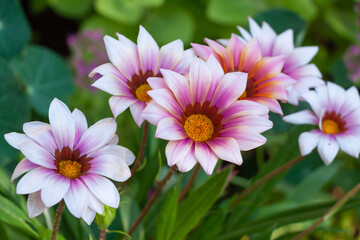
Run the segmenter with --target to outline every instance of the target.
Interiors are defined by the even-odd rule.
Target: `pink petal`
[[[345,90],[341,87],[331,82],[328,82],[327,85],[328,89],[328,93],[329,101],[328,103],[333,111],[338,112],[341,108],[345,101]]]
[[[189,72],[190,90],[191,95],[192,103],[203,103],[205,100],[208,93],[209,87],[211,83],[211,77],[210,72],[205,62],[197,58],[198,59],[194,59],[193,63],[191,64]]]
[[[123,81],[114,75],[108,74],[100,78],[91,85],[91,86],[95,87],[112,95],[123,96],[133,96],[130,92],[129,86]]]
[[[283,55],[287,56],[288,55],[292,52],[294,48],[293,31],[292,29],[289,29],[278,35],[275,41],[272,53],[272,56],[276,56]]]
[[[20,150],[19,147],[21,144],[29,140],[30,138],[25,134],[13,132],[5,134],[4,133],[4,137],[8,144],[17,149]]]
[[[162,68],[161,72],[168,87],[172,92],[176,98],[181,107],[184,109],[190,104],[191,104],[191,100],[189,84],[188,80],[183,76],[182,75],[172,71],[163,69]]]
[[[119,194],[116,188],[113,183],[109,180],[101,176],[94,174],[87,174],[80,177],[82,178],[87,186],[96,197],[103,203],[111,207],[116,208],[119,206],[120,199]]]
[[[148,84],[150,85],[151,89],[159,89],[163,88],[168,89],[168,85],[167,87],[165,80],[163,78],[157,77],[149,77],[147,80]]]
[[[191,150],[189,151],[187,155],[179,160],[176,164],[180,172],[187,172],[191,170],[197,162],[196,158],[195,157],[195,144],[192,144]]]
[[[136,66],[138,66],[139,71],[140,69],[140,64],[138,56],[138,46],[133,42],[124,36],[124,35],[117,33],[116,34],[118,38],[120,43],[126,48],[131,50],[132,51],[132,55],[130,56],[133,56],[135,60],[136,64]]]
[[[161,120],[158,124],[157,129],[155,135],[156,138],[159,138],[167,140],[180,140],[188,137],[183,127],[177,120],[172,117],[168,117]]]
[[[138,101],[133,97],[119,96],[112,96],[109,100],[109,104],[112,112],[115,118],[124,111],[130,106],[134,104],[134,103]]]
[[[239,98],[246,88],[247,76],[247,74],[242,72],[233,72],[225,74],[225,75],[220,82],[216,90],[212,99],[211,104],[217,107],[219,112],[227,108]]]
[[[159,50],[159,48],[157,44],[150,34],[141,26],[140,25],[140,29],[139,34],[137,40],[138,45],[139,59],[141,67],[144,73],[147,71],[151,71],[155,73],[156,74],[157,73],[156,69],[157,65]]]
[[[41,191],[36,191],[38,192],[30,193],[27,200],[27,206],[29,217],[32,218],[37,216],[41,214],[46,208],[41,199]]]
[[[270,57],[262,58],[252,69],[250,75],[249,73],[249,78],[254,78],[256,83],[259,83],[267,79],[272,78],[280,73],[282,69],[284,62],[284,57],[282,56],[279,56],[275,57]]]
[[[318,47],[312,46],[309,46],[305,47],[301,47],[295,48],[289,56],[288,56],[284,65],[284,69],[286,72],[299,66],[304,65],[310,62],[311,59],[315,56],[318,51]]]
[[[308,102],[312,109],[319,118],[322,108],[322,104],[318,96],[319,95],[315,93],[317,92],[311,91],[310,91],[303,95],[303,98]]]
[[[184,51],[183,56],[180,62],[177,64],[173,70],[181,74],[187,74],[189,71],[190,64],[194,61],[193,60],[196,56],[193,49],[188,49]]]
[[[318,144],[321,137],[321,131],[317,130],[313,130],[309,132],[304,132],[300,134],[299,139],[299,144],[301,155],[304,156],[310,153],[315,149]]]
[[[210,85],[206,99],[206,101],[210,101],[212,98],[215,91],[217,87],[219,82],[220,82],[224,75],[224,72],[220,64],[216,58],[215,59],[214,55],[211,55],[206,63],[211,74],[211,85]]]
[[[182,110],[180,106],[176,100],[175,97],[170,90],[166,89],[158,89],[154,90],[151,90],[147,92],[150,97],[159,105],[164,108],[174,116],[178,118],[179,119],[181,118]]]
[[[36,142],[41,145],[44,149],[48,151],[49,153],[54,154],[57,147],[56,143],[49,124],[37,121],[32,121],[34,122],[28,122],[23,124],[23,129],[26,135],[33,139]]]
[[[285,73],[295,79],[299,79],[298,78],[311,76],[313,77],[322,78],[322,75],[316,65],[312,64],[306,64],[308,65],[300,66],[298,67],[293,69],[290,71],[282,71]]]
[[[259,133],[268,130],[273,127],[273,123],[265,117],[256,115],[247,115],[236,118],[234,118],[228,121],[224,122],[223,123],[225,129],[228,128],[238,126],[245,126],[249,127]]]
[[[189,154],[193,144],[193,142],[190,138],[186,138],[186,139],[175,141],[169,141],[169,142],[166,147],[165,152],[167,160],[169,166],[172,166],[182,160]]]
[[[235,139],[238,145],[239,151],[246,151],[251,150],[265,144],[266,140],[267,139],[253,129],[247,126],[235,126],[237,127],[233,127],[222,130],[221,135],[221,137],[232,139]],[[234,162],[237,164],[241,164],[242,163],[238,163]]]
[[[239,68],[239,71],[248,73],[253,69],[255,65],[262,57],[261,50],[258,42],[257,39],[253,38],[244,48],[241,56]]]
[[[354,158],[358,158],[358,157],[360,150],[360,141],[359,136],[355,136],[344,134],[336,134],[335,136],[338,144],[339,144],[341,150],[346,153],[354,157]]]
[[[135,159],[135,155],[128,149],[122,146],[118,145],[106,145],[106,146],[97,151],[93,154],[87,155],[90,156],[93,158],[97,158],[103,155],[104,154],[111,154],[116,155],[118,160],[126,162],[127,165],[131,165],[134,161]]]
[[[68,190],[64,198],[66,205],[71,214],[78,218],[82,217],[83,214],[88,207],[88,198],[89,196],[87,188],[82,182],[80,179],[72,179],[70,185],[69,192]]]
[[[205,38],[204,41],[209,45],[212,50],[220,56],[223,64],[222,64],[225,69],[234,69],[234,62],[230,52],[221,45],[215,41],[207,38]]]
[[[30,139],[20,145],[19,148],[26,158],[35,164],[48,168],[52,169],[56,169],[56,167],[54,163],[54,157],[48,152],[38,144],[33,141],[33,140]]]
[[[81,155],[83,155],[96,151],[102,147],[110,141],[114,135],[116,131],[116,124],[115,120],[111,118],[107,118],[108,121],[103,121],[100,123],[96,123],[86,130],[79,141],[75,148],[76,149],[80,151]]]
[[[55,174],[56,174],[53,170],[47,169],[43,167],[37,167],[29,172],[21,178],[17,185],[16,192],[18,194],[26,194],[33,193],[38,191],[43,187],[44,183],[49,176]]]
[[[256,36],[259,41],[260,46],[261,44],[262,53],[263,57],[272,56],[272,52],[275,41],[277,37],[277,35],[273,29],[265,22],[262,23],[262,28],[261,32],[262,33],[257,36]]]
[[[257,97],[258,96],[250,98],[248,99],[263,105],[267,107],[270,111],[278,114],[281,116],[283,116],[283,113],[280,105],[278,101],[275,99],[267,97],[261,97],[259,96]]]
[[[105,63],[93,69],[89,76],[91,78],[97,73],[104,76],[104,75],[111,74],[119,77],[119,75],[123,78],[121,79],[125,79],[125,78],[113,64],[109,63]]]
[[[227,48],[231,55],[233,59],[235,69],[238,69],[240,62],[241,55],[245,45],[235,34],[232,34],[229,42],[227,46]]]
[[[28,160],[28,159],[25,158],[21,160],[16,167],[12,175],[11,180],[12,182],[17,178],[23,174],[37,167],[39,167],[39,165],[37,165]]]
[[[81,217],[86,223],[90,226],[96,215],[96,212],[90,209],[91,208],[86,208]]]
[[[178,39],[165,45],[160,48],[159,57],[159,65],[158,63],[159,68],[172,70],[180,61],[182,59],[184,50],[183,43],[182,41]]]
[[[343,115],[347,115],[347,114],[360,106],[360,100],[359,93],[356,87],[354,86],[350,88],[345,92],[345,96],[346,100],[343,105],[340,111]]]
[[[319,119],[309,110],[302,110],[302,111],[285,116],[283,118],[284,121],[287,122],[294,124],[309,124],[316,125],[319,123]]]
[[[195,155],[197,160],[200,164],[202,168],[203,168],[207,175],[211,175],[216,165],[218,158],[210,147],[205,143],[199,142],[195,142]]]
[[[130,48],[125,44],[121,43],[113,38],[112,38],[108,36],[104,36],[104,41],[107,53],[110,60],[116,67],[125,78],[130,79],[132,78],[132,76],[139,73],[139,68],[136,53]]]
[[[165,109],[152,100],[147,106],[142,113],[142,117],[152,124],[157,126],[160,120],[168,117],[172,117],[172,115]]]
[[[207,46],[199,44],[193,43],[191,43],[191,45],[196,55],[200,57],[201,59],[206,60],[208,59],[213,52],[211,48]]]
[[[45,181],[41,191],[41,196],[42,200],[46,207],[50,207],[54,205],[64,198],[65,194],[68,192],[70,185],[70,179],[59,174],[52,174]]]
[[[76,145],[80,139],[87,128],[88,128],[87,121],[83,113],[79,110],[75,108],[73,112],[72,113],[73,118],[75,123],[75,138],[74,145]]]
[[[51,127],[52,132],[55,138],[59,150],[66,147],[73,149],[75,137],[75,125],[74,120],[70,111],[66,105],[62,102],[56,98],[51,102],[49,109],[49,120]]]
[[[230,137],[219,137],[212,140],[207,142],[207,143],[210,147],[215,153],[218,157],[226,161],[234,163],[238,165],[241,165],[243,161],[241,155],[239,146],[237,142],[234,138]]]
[[[145,103],[141,101],[137,101],[136,103],[130,106],[130,111],[136,123],[140,128],[145,119],[142,117],[142,113],[146,106],[146,103]]]
[[[269,110],[267,107],[255,102],[247,100],[239,100],[241,101],[236,101],[227,108],[222,112],[223,122],[242,116],[251,115],[264,115],[268,114]]]
[[[328,165],[333,161],[337,154],[339,150],[339,146],[334,136],[326,134],[324,134],[320,139],[318,145],[318,152],[321,158],[325,163],[327,165]]]

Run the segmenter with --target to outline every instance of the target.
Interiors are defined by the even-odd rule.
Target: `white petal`
[[[169,141],[169,142],[166,147],[165,152],[167,160],[169,166],[172,166],[180,161],[185,158],[191,149],[193,144],[193,141],[189,138],[187,138],[183,140],[173,141]]]
[[[37,143],[30,139],[20,145],[19,147],[21,151],[25,156],[27,159],[34,163],[42,166],[47,168],[56,169],[56,167],[54,163],[54,157]]]
[[[11,180],[12,182],[17,178],[23,174],[37,167],[39,167],[39,165],[37,165],[28,160],[28,159],[25,158],[21,160],[16,167],[12,175]]]
[[[17,185],[16,192],[18,194],[27,194],[39,191],[43,186],[45,181],[50,175],[55,174],[53,170],[50,170],[43,167],[39,167],[32,170],[25,175],[21,178]]]
[[[180,61],[183,55],[183,42],[178,39],[165,45],[160,48],[159,57],[159,68],[166,69],[173,69]]]
[[[150,34],[141,26],[140,25],[140,29],[139,34],[137,40],[138,45],[139,59],[141,67],[144,73],[147,71],[151,71],[155,73],[156,75],[157,59],[158,61],[159,48],[157,44]]]
[[[145,119],[142,117],[142,113],[146,106],[146,103],[145,103],[141,101],[137,101],[136,103],[130,106],[130,111],[136,123],[140,128]]]
[[[29,217],[32,218],[37,216],[41,214],[46,208],[46,207],[42,201],[41,198],[41,191],[38,191],[34,193],[30,193],[27,200],[27,206]]]
[[[211,175],[216,165],[218,158],[211,148],[205,143],[200,142],[196,142],[195,145],[195,155],[197,160],[206,173],[206,174]]]
[[[98,198],[87,188],[88,192],[88,207],[94,211],[100,214],[102,214],[104,209],[104,204],[100,202]]]
[[[354,158],[358,158],[358,157],[360,150],[360,141],[359,136],[356,137],[349,134],[338,134],[336,135],[335,136],[337,141],[339,145],[341,150],[346,153],[354,157]]]
[[[92,225],[91,224],[94,219],[96,214],[95,211],[94,211],[89,208],[86,208],[81,217],[88,225]]]
[[[215,153],[218,157],[226,161],[237,164],[237,165],[241,165],[243,161],[241,155],[239,146],[237,142],[234,138],[228,137],[219,137],[212,140],[207,142],[207,143],[210,147]]]
[[[318,118],[309,110],[302,110],[302,111],[285,116],[283,118],[284,121],[289,123],[296,124],[308,124],[317,125],[319,122]]]
[[[63,176],[59,174],[53,174],[48,177],[46,181],[45,181],[41,191],[41,196],[42,200],[45,205],[45,206],[50,207],[54,205],[60,201],[62,199],[63,199],[69,188],[70,184],[70,179]]]
[[[64,198],[66,205],[68,209],[74,216],[78,218],[82,217],[82,216],[84,212],[88,207],[88,191],[86,187],[81,181],[80,179],[72,179],[71,182],[70,187]]]
[[[318,130],[314,130],[309,132],[304,132],[300,135],[298,140],[300,149],[301,155],[304,156],[312,152],[316,147],[321,137],[321,132]]]
[[[20,145],[30,139],[29,138],[26,134],[12,132],[4,135],[5,140],[13,147],[19,150],[19,145]]]
[[[331,135],[323,135],[319,141],[318,148],[318,152],[321,158],[325,163],[327,165],[328,165],[333,161],[337,154],[339,150],[339,146],[335,139],[335,137]]]
[[[137,102],[137,100],[136,99],[132,97],[120,96],[112,96],[109,100],[109,104],[112,112],[115,118],[120,114],[123,112],[130,106]]]
[[[289,29],[279,35],[278,36],[275,41],[273,49],[272,56],[286,55],[284,56],[286,56],[290,54],[294,48],[293,37],[293,30],[291,29]]]
[[[74,119],[75,125],[75,141],[74,145],[76,145],[80,139],[87,128],[88,127],[86,118],[85,117],[83,113],[79,110],[75,108],[73,112],[72,113]]]
[[[171,117],[169,117],[161,120],[158,124],[157,129],[155,135],[156,138],[161,138],[167,140],[180,140],[188,137],[184,130],[182,126],[178,121]]]
[[[28,136],[38,143],[51,154],[54,154],[57,147],[56,143],[49,124],[37,121],[32,121],[34,122],[28,122],[23,125],[23,129],[26,135]]]
[[[90,154],[91,157],[96,158],[104,154],[110,154],[117,155],[119,161],[125,161],[127,165],[131,165],[134,161],[135,159],[135,155],[128,149],[122,146],[118,145],[107,145],[98,151],[93,154]]]

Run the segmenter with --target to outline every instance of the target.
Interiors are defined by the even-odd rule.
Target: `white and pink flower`
[[[143,117],[157,127],[155,136],[169,141],[166,148],[166,155],[169,167],[175,164],[181,172],[189,171],[198,162],[207,174],[211,174],[219,158],[240,165],[242,161],[241,151],[253,149],[265,143],[266,139],[260,133],[272,127],[272,122],[268,120],[268,108],[252,101],[238,99],[243,93],[246,87],[247,74],[240,72],[229,73],[225,74],[221,66],[214,56],[210,56],[208,62],[195,58],[191,66],[187,77],[173,71],[161,69],[163,78],[150,78],[148,81],[152,89],[148,94],[153,99],[144,110]]]
[[[250,33],[241,27],[238,28],[242,36],[240,39],[245,43],[250,43],[255,37],[258,41],[263,57],[269,57],[284,56],[285,60],[282,72],[295,80],[296,82],[287,87],[288,97],[287,101],[294,105],[298,105],[298,100],[304,100],[301,96],[312,88],[323,85],[322,75],[318,69],[314,64],[309,64],[309,63],[318,51],[318,47],[314,46],[298,47],[294,47],[294,36],[292,28],[278,35],[275,32],[268,23],[263,22],[261,27],[251,18],[249,18]]]
[[[27,205],[30,218],[37,216],[43,212],[45,208],[53,206],[63,199],[70,212],[77,218],[81,218],[89,224],[93,221],[96,212],[101,214],[105,204],[114,208],[118,207],[120,198],[116,187],[108,178],[121,182],[127,180],[131,174],[128,166],[134,161],[135,157],[130,150],[117,145],[116,124],[115,119],[107,118],[99,121],[88,128],[86,119],[82,112],[76,109],[71,113],[67,106],[58,99],[54,99],[50,105],[49,112],[49,124],[37,121],[25,123],[23,127],[25,134],[12,132],[5,135],[6,141],[15,148],[20,150],[25,157],[17,166],[12,176],[12,181],[25,173],[18,183],[15,191],[19,194],[29,194]]]
[[[357,158],[360,152],[360,100],[358,91],[354,86],[345,91],[342,87],[328,81],[327,85],[317,87],[314,91],[310,91],[302,96],[310,105],[313,111],[305,110],[283,117],[284,121],[295,124],[308,124],[317,125],[318,129],[302,133],[299,138],[299,143],[301,155],[307,155],[317,147],[318,152],[321,158],[326,164],[330,164],[334,159],[340,149],[353,157]]]
[[[108,36],[103,37],[110,62],[99,66],[92,71],[88,76],[92,77],[97,73],[103,76],[91,85],[113,95],[109,101],[110,107],[115,118],[129,107],[132,115],[138,126],[141,126],[144,120],[141,115],[144,109],[151,98],[147,93],[151,88],[146,80],[150,77],[161,77],[160,68],[172,70],[182,74],[186,74],[194,56],[193,49],[184,50],[182,40],[176,40],[165,45],[160,48],[150,34],[140,25],[140,29],[137,41],[137,45],[127,38],[120,34],[117,34],[119,41]]]

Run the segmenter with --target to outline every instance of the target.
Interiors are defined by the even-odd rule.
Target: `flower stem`
[[[136,171],[141,164],[141,161],[143,157],[145,150],[149,125],[149,124],[146,120],[144,123],[144,127],[143,131],[142,138],[137,156],[137,157],[131,169],[131,176],[133,176]],[[127,181],[123,182],[122,182],[118,188],[119,191],[125,185]]]
[[[200,169],[200,165],[198,164],[195,169],[190,178],[188,182],[181,193],[178,199],[178,203],[180,203],[186,195],[190,189],[195,180],[198,173]]]
[[[272,178],[289,168],[291,167],[306,157],[304,156],[298,156],[285,164],[274,170],[260,179],[254,184],[244,191],[236,198],[235,203],[239,202],[242,199],[254,190],[267,181]]]
[[[101,229],[100,232],[99,236],[99,240],[105,240],[106,230],[107,229]]]
[[[162,181],[158,182],[154,193],[151,197],[146,205],[138,217],[133,224],[128,232],[129,235],[133,234],[137,227],[141,222],[148,212],[154,203],[157,198],[160,194],[163,188],[168,181],[176,170],[176,164],[169,169],[169,171]]]
[[[63,199],[62,199],[59,204],[57,210],[53,227],[52,235],[51,240],[56,240],[56,236],[58,231],[61,219],[61,218],[64,208],[65,203]]]
[[[360,189],[360,184],[359,182],[356,186],[340,199],[320,218],[308,228],[293,238],[293,240],[300,240],[312,231],[325,220],[336,211],[350,198],[357,193]]]

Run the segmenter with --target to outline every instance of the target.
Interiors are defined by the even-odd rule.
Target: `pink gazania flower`
[[[144,109],[151,98],[147,93],[151,88],[146,80],[150,77],[161,77],[160,68],[172,70],[182,74],[186,74],[194,56],[192,49],[184,51],[182,40],[176,40],[165,45],[160,48],[150,34],[140,25],[140,29],[137,41],[137,45],[122,35],[117,33],[119,40],[116,40],[108,36],[104,37],[105,46],[111,63],[101,65],[93,70],[88,76],[92,77],[97,73],[103,76],[92,85],[93,86],[113,95],[109,101],[112,112],[115,118],[121,113],[129,107],[132,115],[138,126],[141,126],[144,120],[141,115]]]
[[[119,204],[119,194],[114,184],[108,178],[118,181],[126,181],[131,175],[128,165],[133,162],[135,157],[130,150],[117,145],[116,124],[115,119],[107,118],[99,121],[88,128],[86,119],[82,112],[76,109],[71,113],[67,106],[58,99],[54,99],[50,105],[49,112],[49,124],[37,121],[25,123],[23,127],[25,134],[12,132],[5,135],[6,141],[15,148],[20,150],[25,157],[17,166],[12,176],[12,181],[25,173],[18,183],[16,190],[17,194],[29,194],[27,204],[28,211],[30,218],[37,216],[43,212],[45,208],[53,206],[64,198],[67,207],[74,216],[82,219],[90,225],[95,216],[95,212],[102,214],[105,204],[116,209]]]
[[[286,87],[293,82],[293,80],[281,72],[284,62],[284,57],[282,56],[263,58],[258,41],[254,39],[246,45],[241,41],[239,37],[233,34],[225,47],[213,40],[207,39],[204,40],[209,46],[197,44],[191,44],[196,54],[202,59],[207,60],[210,55],[214,55],[221,65],[225,73],[230,72],[243,72],[248,73],[246,83],[247,81],[245,92],[238,98],[256,102],[267,106],[271,111],[282,115],[281,107],[277,100],[287,101]]]
[[[341,87],[328,81],[327,85],[321,86],[312,91],[307,92],[303,97],[310,105],[313,111],[305,110],[283,117],[284,121],[295,124],[310,124],[317,125],[319,129],[315,129],[309,132],[305,132],[300,135],[299,140],[300,151],[303,156],[308,154],[317,147],[318,152],[321,158],[327,165],[331,163],[336,156],[339,149],[352,156],[358,158],[360,150],[360,101],[359,94],[356,88],[352,87],[346,91]]]
[[[251,42],[254,37],[258,40],[263,57],[269,57],[284,56],[285,60],[282,72],[296,81],[287,87],[288,97],[288,102],[294,105],[298,105],[298,100],[305,100],[300,97],[311,88],[323,85],[322,75],[318,69],[314,64],[309,64],[309,63],[318,51],[318,46],[294,47],[294,36],[292,29],[287,30],[282,33],[277,35],[270,25],[263,21],[261,28],[252,18],[249,18],[250,33],[241,27],[237,27],[242,35],[241,40],[245,43]]]
[[[218,158],[239,165],[243,162],[240,151],[253,149],[265,143],[266,139],[260,133],[272,127],[272,122],[267,119],[268,108],[255,102],[244,100],[237,100],[243,93],[246,87],[247,74],[239,72],[225,74],[217,60],[211,55],[207,63],[198,58],[194,60],[190,68],[188,78],[173,71],[161,69],[163,78],[150,78],[148,81],[152,89],[148,93],[153,99],[144,110],[143,117],[151,123],[157,126],[155,137],[170,140],[166,147],[166,155],[169,167],[175,164],[181,172],[189,171],[198,162],[209,176],[213,171]]]

